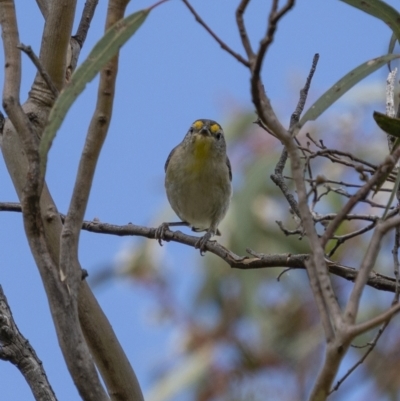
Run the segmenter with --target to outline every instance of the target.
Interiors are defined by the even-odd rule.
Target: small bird
[[[171,226],[187,225],[191,227],[193,231],[198,232],[206,231],[205,235],[196,242],[195,248],[199,249],[202,256],[205,251],[206,244],[213,235],[220,235],[218,228],[228,209],[232,192],[231,182],[232,178],[231,164],[226,152],[226,143],[222,127],[215,121],[207,119],[199,119],[194,122],[181,143],[174,148],[170,153],[165,164],[165,188],[170,205],[182,222],[162,223],[156,232],[156,237],[159,241],[160,245],[166,230]]]

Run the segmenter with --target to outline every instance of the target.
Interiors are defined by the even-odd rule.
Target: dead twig
[[[39,59],[35,54],[32,49],[31,46],[27,46],[21,43],[17,46],[17,47],[27,55],[35,66],[42,77],[53,94],[55,98],[57,98],[59,93],[58,89],[56,88],[49,75],[42,65]]]
[[[239,54],[232,49],[223,41],[218,37],[215,33],[204,21],[199,15],[193,7],[188,0],[182,0],[183,2],[195,18],[195,19],[213,38],[219,44],[222,49],[226,51],[234,57],[234,58],[248,68],[251,64]]]

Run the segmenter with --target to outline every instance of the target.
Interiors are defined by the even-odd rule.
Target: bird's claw
[[[211,232],[207,232],[203,237],[199,238],[199,240],[195,243],[195,247],[196,249],[200,249],[200,255],[203,256],[207,250],[205,249],[208,242],[212,236],[214,234]],[[214,241],[210,241],[211,242],[216,242]]]
[[[163,246],[162,241],[165,240],[165,234],[168,229],[169,231],[169,226],[167,223],[163,223],[156,229],[155,234],[155,238],[157,239],[160,246]]]

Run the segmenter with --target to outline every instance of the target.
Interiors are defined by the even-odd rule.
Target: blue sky
[[[85,219],[98,218],[102,221],[118,224],[132,223],[157,226],[160,210],[167,206],[163,187],[163,168],[170,149],[180,142],[192,122],[199,118],[211,118],[224,125],[238,109],[253,110],[250,96],[248,71],[217,44],[194,19],[181,1],[171,0],[153,11],[134,37],[122,48],[114,111],[108,137],[101,155]],[[267,92],[280,118],[287,124],[315,53],[320,53],[320,61],[313,82],[308,105],[346,73],[366,60],[385,54],[391,32],[383,23],[336,0],[302,0],[280,23],[275,39],[265,60],[263,76]],[[42,360],[54,389],[60,400],[79,399],[67,372],[59,350],[42,285],[25,239],[20,214],[1,212],[0,217],[0,282],[7,296],[20,330],[28,338]],[[168,343],[164,333],[149,322],[148,314],[153,305],[142,289],[120,281],[95,289],[95,294],[111,322],[132,363],[145,392],[149,390],[152,383],[149,374]],[[47,179],[51,192],[60,211],[67,212],[85,132],[94,107],[97,85],[96,78],[86,89],[69,113],[59,132],[50,152]],[[234,12],[237,0],[193,0],[192,4],[203,18],[229,46],[244,55],[235,23]],[[79,259],[90,274],[112,262],[123,247],[139,240],[82,233]],[[34,1],[17,3],[21,42],[31,46],[38,54],[43,21]],[[0,374],[3,400],[33,400],[30,390],[16,368],[8,363],[0,362]],[[269,4],[263,0],[252,0],[246,20],[254,47],[264,33]],[[106,4],[101,0],[80,59],[84,59],[103,31]],[[18,201],[2,159],[0,162],[0,201]],[[169,260],[179,272],[182,261],[193,260],[193,252],[180,245],[166,244],[171,255]],[[35,72],[29,60],[23,56],[23,82],[20,100],[25,100]],[[128,5],[128,14],[153,4],[148,0],[136,0]],[[386,70],[381,69],[370,80],[385,85]],[[85,2],[78,1],[78,15]],[[1,52],[0,65],[4,65]]]

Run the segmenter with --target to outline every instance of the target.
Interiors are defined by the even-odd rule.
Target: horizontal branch
[[[273,268],[278,268],[305,269],[305,263],[309,256],[308,254],[267,254],[257,253],[248,249],[250,256],[239,256],[229,250],[217,242],[209,241],[206,246],[206,250],[218,256],[226,262],[230,267],[245,270],[250,269]],[[95,233],[120,236],[138,236],[151,239],[155,239],[156,228],[150,228],[133,224],[119,225],[104,223],[97,220],[91,221],[84,221],[82,225],[83,230]],[[395,279],[390,277],[372,272],[366,284],[376,289],[395,293],[396,285]],[[349,281],[355,281],[358,271],[354,268],[337,263],[326,258],[326,262],[330,273],[343,278]],[[165,241],[171,241],[194,247],[198,239],[198,237],[185,234],[179,231],[173,231],[167,230],[165,233]],[[0,202],[0,211],[22,212],[19,203],[8,203]],[[54,215],[49,215],[49,219],[54,218]],[[65,216],[61,214],[61,218],[63,221]]]

